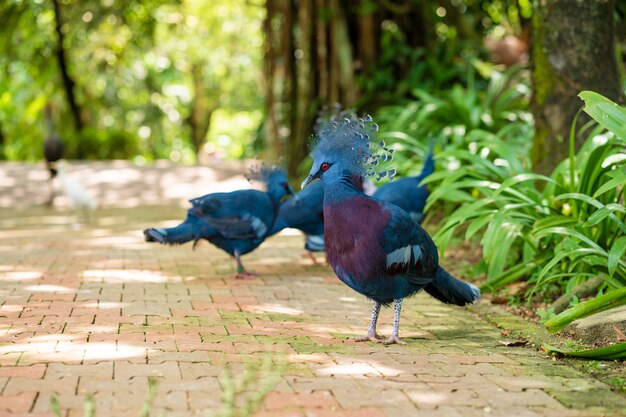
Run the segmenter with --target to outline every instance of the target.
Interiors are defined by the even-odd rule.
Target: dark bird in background
[[[376,174],[378,178],[395,174],[395,170],[384,170],[379,162],[388,160],[392,152],[381,143],[375,144],[372,139],[377,128],[369,116],[358,120],[354,115],[343,113],[328,129],[320,131],[312,153],[314,161],[310,174],[302,184],[302,188],[316,179],[321,179],[324,190],[324,237],[328,260],[339,279],[353,289],[374,301],[370,327],[367,336],[358,340],[382,341],[376,333],[376,326],[381,306],[394,303],[394,328],[392,334],[384,343],[403,343],[399,336],[399,321],[403,298],[413,295],[422,289],[442,302],[462,306],[476,301],[480,296],[479,288],[456,279],[440,266],[436,246],[427,232],[414,222],[409,214],[391,203],[365,195],[354,183],[354,176],[363,177]]]
[[[318,262],[312,252],[324,251],[324,243],[323,202],[324,194],[322,184],[313,184],[300,192],[280,206],[277,219],[268,235],[271,236],[281,231],[286,228],[293,228],[302,231],[305,235],[305,248],[307,254],[316,265]]]
[[[57,162],[63,158],[64,154],[64,146],[63,142],[56,132],[53,126],[52,115],[52,106],[48,103],[44,110],[45,121],[46,125],[46,137],[43,143],[43,150],[46,166],[50,174],[49,180],[50,194],[47,204],[52,206],[55,196],[54,183],[54,179],[57,175],[58,171]]]
[[[431,140],[427,154],[425,158],[423,167],[419,175],[397,179],[380,187],[373,193],[373,197],[386,201],[399,207],[410,215],[414,221],[420,224],[424,217],[424,210],[429,193],[428,188],[424,185],[419,185],[422,180],[434,172],[435,164],[433,154],[434,141]]]
[[[143,231],[146,241],[168,244],[181,244],[192,241],[194,249],[199,240],[204,239],[233,256],[236,261],[237,279],[253,274],[245,270],[241,260],[241,256],[254,250],[264,241],[275,222],[281,202],[287,196],[293,194],[284,171],[275,168],[261,167],[251,178],[263,182],[268,190],[264,192],[252,189],[240,190],[227,193],[214,193],[190,200],[192,205],[184,222],[174,228],[151,228]]]

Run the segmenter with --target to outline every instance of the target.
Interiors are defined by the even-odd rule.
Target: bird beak
[[[301,187],[301,189],[304,189],[307,185],[319,177],[316,175],[311,175],[311,174],[302,182]]]

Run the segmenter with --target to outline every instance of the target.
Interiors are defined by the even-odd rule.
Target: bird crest
[[[263,183],[267,186],[271,183],[277,180],[281,180],[286,177],[284,170],[279,167],[273,165],[269,166],[262,162],[257,161],[252,165],[250,166],[249,171],[244,177],[250,182],[254,182],[255,181]]]
[[[377,181],[395,176],[396,170],[389,167],[393,157],[394,149],[388,148],[382,140],[376,140],[376,133],[379,127],[368,114],[360,118],[352,111],[342,110],[340,106],[336,106],[331,114],[318,118],[315,130],[316,133],[312,139],[311,144],[312,149],[311,154],[314,160],[321,160],[331,155],[342,158],[346,168],[352,173],[364,177],[372,177]]]

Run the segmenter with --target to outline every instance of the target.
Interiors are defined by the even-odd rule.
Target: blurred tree
[[[296,177],[301,162],[307,154],[306,142],[311,132],[317,112],[321,106],[339,103],[347,107],[362,105],[366,102],[379,100],[383,93],[374,87],[367,87],[362,81],[377,76],[376,72],[383,56],[398,55],[394,52],[380,50],[389,45],[383,36],[384,30],[401,32],[403,45],[410,50],[434,45],[436,37],[433,27],[435,4],[427,1],[408,0],[403,2],[364,0],[353,2],[338,0],[266,0],[267,15],[263,27],[266,41],[265,52],[265,107],[266,115],[263,132],[266,143],[275,157],[284,156],[289,174]],[[397,67],[397,56],[387,59],[391,78],[401,78],[408,69],[408,61]]]
[[[180,6],[163,7],[157,15],[160,24],[157,32],[158,46],[155,50],[156,59],[163,61],[169,74],[162,93],[177,96],[177,107],[185,124],[189,129],[190,142],[195,153],[200,154],[207,139],[215,113],[218,109],[224,112],[252,112],[261,108],[262,98],[258,93],[261,79],[262,42],[260,24],[262,20],[263,7],[249,2],[235,2],[227,0],[214,0],[208,8],[206,2],[199,0],[183,0]],[[223,140],[231,141],[238,126],[231,126],[230,130],[222,134]],[[245,150],[242,146],[237,156],[241,156]]]
[[[548,173],[562,160],[568,156],[568,139],[573,118],[583,104],[576,94],[583,90],[592,90],[604,95],[617,102],[623,102],[623,92],[620,84],[616,59],[614,20],[615,0],[536,0],[534,13],[532,55],[533,60],[532,77],[534,87],[532,104],[536,129],[531,157],[536,171]],[[577,150],[586,136],[581,135],[576,140]],[[582,114],[579,123],[584,123],[590,119]]]
[[[83,129],[82,112],[76,99],[75,86],[75,82],[72,76],[69,72],[69,67],[67,54],[65,48],[63,21],[61,6],[58,0],[52,0],[53,5],[55,29],[57,37],[55,50],[58,64],[66,95],[67,100],[73,117],[76,130],[80,132]]]

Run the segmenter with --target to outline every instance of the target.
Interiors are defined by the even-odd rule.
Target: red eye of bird
[[[325,162],[326,163],[322,163],[321,168],[322,171],[326,171],[328,170],[330,166],[329,164]]]
[[[283,187],[286,191],[287,189],[288,191],[289,187],[288,183],[283,183]]]

